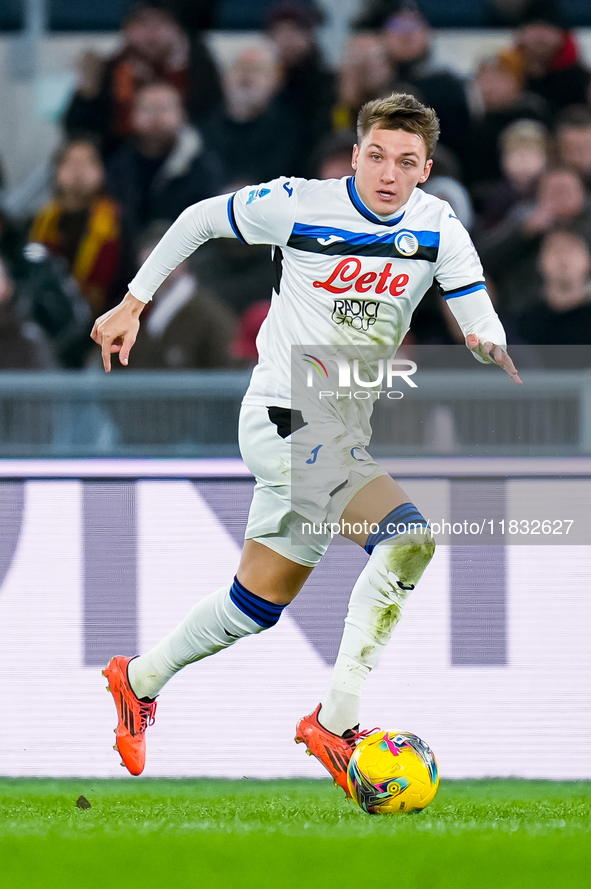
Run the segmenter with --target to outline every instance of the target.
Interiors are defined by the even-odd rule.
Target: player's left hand
[[[487,362],[491,363],[495,363],[502,367],[518,385],[522,385],[522,381],[519,376],[513,362],[504,347],[489,342],[481,343],[475,334],[471,334],[466,337],[466,344],[468,348],[476,353]]]

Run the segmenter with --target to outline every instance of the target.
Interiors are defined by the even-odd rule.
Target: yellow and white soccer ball
[[[368,814],[392,814],[406,812],[415,812],[423,809],[433,800],[439,785],[439,773],[436,758],[426,743],[412,733],[379,731],[372,734],[358,744],[350,760],[347,776],[349,790],[352,798]]]

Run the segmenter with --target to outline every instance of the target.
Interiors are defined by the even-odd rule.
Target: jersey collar
[[[394,226],[401,222],[405,214],[406,204],[399,215],[391,219],[384,219],[371,212],[361,200],[356,189],[354,176],[347,177],[347,190],[350,200],[357,211],[368,220],[376,224],[388,226]]]

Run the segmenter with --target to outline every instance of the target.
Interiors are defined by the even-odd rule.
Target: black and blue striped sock
[[[379,523],[379,527],[377,531],[369,535],[365,547],[366,552],[371,555],[375,547],[384,540],[394,537],[412,530],[418,526],[423,527],[427,527],[427,522],[413,503],[408,502],[402,504],[392,511]]]
[[[278,621],[287,603],[283,604],[274,603],[264,599],[252,593],[241,584],[236,576],[230,589],[230,597],[235,606],[261,627],[269,628],[275,625]]]

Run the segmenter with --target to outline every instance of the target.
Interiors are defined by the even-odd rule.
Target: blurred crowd
[[[218,67],[201,32],[170,3],[138,4],[121,24],[121,48],[109,59],[88,51],[81,60],[77,89],[63,118],[63,143],[53,158],[52,195],[29,220],[13,219],[0,210],[0,368],[85,368],[98,360],[88,335],[94,319],[120,301],[140,264],[180,211],[199,200],[282,175],[324,178],[348,177],[358,111],[365,101],[399,91],[410,93],[437,110],[442,134],[425,190],[448,201],[470,232],[482,258],[490,293],[513,344],[591,345],[591,73],[581,59],[575,35],[566,26],[554,0],[515,0],[511,6],[514,37],[501,52],[482,59],[469,79],[436,62],[431,25],[415,7],[399,0],[368,0],[345,45],[337,68],[327,66],[315,37],[321,15],[309,1],[287,0],[270,9],[264,34],[244,46],[225,70]],[[275,273],[268,247],[247,246],[234,239],[209,241],[169,277],[146,312],[131,364],[134,368],[181,369],[250,366],[256,361],[255,336],[268,310]],[[462,336],[435,285],[416,311],[407,339],[410,344],[456,344]]]

